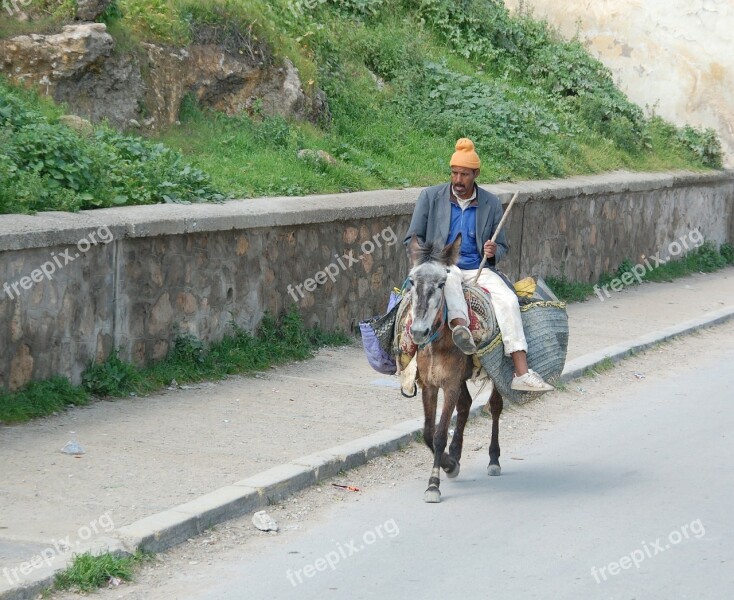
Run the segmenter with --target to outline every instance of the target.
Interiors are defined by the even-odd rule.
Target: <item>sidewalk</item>
[[[421,398],[405,399],[399,394],[397,378],[381,376],[369,368],[359,346],[322,350],[315,359],[269,370],[254,377],[233,377],[225,381],[192,386],[147,397],[102,402],[24,425],[0,428],[0,592],[8,585],[2,569],[13,567],[46,549],[55,540],[66,539],[71,547],[86,540],[89,531],[107,535],[115,529],[297,458],[347,442],[422,415]],[[713,274],[693,276],[663,284],[646,284],[621,291],[602,302],[596,297],[568,307],[571,334],[568,361],[725,308],[734,308],[734,267]],[[87,452],[78,459],[58,452],[73,437]]]

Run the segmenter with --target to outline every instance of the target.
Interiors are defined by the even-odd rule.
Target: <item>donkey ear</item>
[[[417,234],[413,234],[407,247],[407,252],[409,260],[412,267],[416,264],[421,249],[421,245],[416,235]]]
[[[441,253],[441,260],[448,266],[455,265],[459,258],[462,239],[461,233],[459,233],[453,243],[444,247]]]

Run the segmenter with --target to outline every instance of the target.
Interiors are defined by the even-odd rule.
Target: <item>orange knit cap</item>
[[[472,169],[479,169],[481,164],[480,158],[476,152],[474,144],[469,138],[460,138],[456,144],[456,151],[452,156],[450,163],[451,167],[457,166]]]

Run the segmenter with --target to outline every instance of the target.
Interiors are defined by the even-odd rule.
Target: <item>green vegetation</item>
[[[212,186],[208,175],[184,162],[180,154],[159,144],[119,133],[103,125],[87,136],[58,122],[59,110],[33,93],[15,90],[0,78],[0,213],[30,213],[42,210],[74,210],[133,204],[148,204],[166,202],[214,201],[225,199]]]
[[[179,334],[167,359],[141,370],[121,361],[114,352],[104,363],[91,365],[83,377],[83,387],[94,395],[123,396],[133,393],[149,393],[167,386],[174,380],[180,383],[221,379],[232,374],[260,371],[274,364],[310,358],[314,349],[326,345],[337,345],[349,343],[350,339],[342,333],[331,334],[315,329],[306,329],[298,312],[292,308],[279,322],[269,316],[264,317],[255,336],[233,324],[233,333],[207,348],[200,340],[189,334]]]
[[[563,272],[559,277],[549,276],[545,277],[546,282],[556,296],[561,300],[567,302],[580,302],[585,300],[595,292],[593,290],[594,284],[569,280]],[[600,280],[605,278],[603,276]]]
[[[96,556],[89,553],[75,555],[72,564],[64,571],[56,575],[53,590],[74,590],[80,592],[90,592],[96,589],[107,585],[111,578],[116,578],[126,582],[132,581],[135,568],[141,564],[151,559],[151,555],[138,551],[134,555],[120,556],[110,553],[106,553]]]
[[[265,116],[257,102],[249,114],[228,117],[201,107],[189,96],[182,107],[181,124],[159,134],[155,139],[179,150],[197,169],[185,166],[176,151],[104,130],[87,139],[49,122],[22,122],[0,140],[4,144],[29,127],[30,144],[0,155],[0,178],[11,178],[0,212],[83,207],[221,198],[217,191],[238,196],[291,195],[438,183],[446,178],[446,161],[458,136],[473,137],[483,159],[482,182],[561,176],[618,169],[655,170],[674,168],[698,169],[721,166],[721,147],[713,130],[679,129],[657,117],[648,117],[615,87],[610,72],[575,40],[565,41],[547,24],[526,13],[511,15],[500,0],[253,0],[117,0],[102,17],[120,46],[130,49],[144,40],[170,44],[217,43],[232,52],[262,56],[270,64],[288,56],[299,69],[307,95],[325,90],[331,115],[314,115],[314,123],[298,123]],[[338,162],[298,159],[297,152],[304,148],[327,150]],[[129,157],[128,147],[138,144],[142,150],[130,166],[110,158]],[[4,85],[0,87],[0,108],[19,95]],[[33,158],[40,145],[52,165]],[[70,162],[69,156],[88,156],[89,164]],[[68,19],[68,11],[58,10],[47,18]],[[100,164],[116,166],[112,173],[96,169]],[[71,172],[60,169],[56,157],[70,166]]]
[[[8,424],[23,422],[57,412],[69,406],[81,406],[89,403],[89,396],[85,390],[79,387],[72,386],[68,379],[61,377],[55,377],[49,380],[32,382],[22,390],[11,393],[0,392],[0,422]]]
[[[178,384],[222,379],[233,374],[261,371],[273,365],[293,360],[304,360],[311,357],[314,350],[323,346],[333,346],[351,343],[351,339],[343,333],[328,333],[316,328],[306,329],[297,310],[293,308],[278,321],[266,314],[255,336],[233,324],[233,333],[207,347],[202,341],[189,334],[178,335],[169,354],[164,360],[142,369],[121,360],[115,351],[102,364],[91,364],[83,375],[82,387],[72,386],[66,378],[58,377],[47,381],[33,382],[21,391],[10,393],[0,393],[0,421],[7,424],[24,422],[37,417],[45,416],[69,406],[88,404],[92,395],[103,397],[122,397],[130,395],[151,393],[170,385],[175,380]]]
[[[611,370],[615,368],[615,362],[609,357],[607,357],[592,367],[587,368],[584,372],[584,376],[596,376],[603,373]]]
[[[668,282],[687,275],[700,272],[707,273],[713,272],[729,265],[734,265],[734,248],[729,244],[722,244],[718,249],[712,242],[708,241],[699,247],[689,252],[682,259],[667,262],[645,272],[641,277],[642,281],[655,282]],[[619,266],[615,272],[604,274],[596,284],[570,281],[563,274],[559,277],[547,277],[546,282],[559,299],[569,302],[576,302],[583,301],[595,294],[595,285],[601,288],[608,286],[613,280],[622,278],[626,273],[632,274],[633,264],[626,258]],[[637,279],[635,275],[632,285],[637,284]]]

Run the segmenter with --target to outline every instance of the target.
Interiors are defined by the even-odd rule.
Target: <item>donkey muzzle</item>
[[[420,324],[413,323],[410,329],[411,335],[415,343],[420,344],[424,343],[428,339],[430,331],[430,326],[425,326],[424,324]]]

